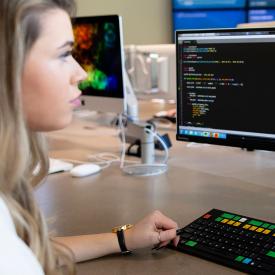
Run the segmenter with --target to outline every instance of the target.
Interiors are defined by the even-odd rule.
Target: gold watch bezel
[[[116,233],[121,230],[123,230],[124,231],[129,229],[133,227],[133,225],[131,224],[127,224],[118,226],[112,228],[112,233]]]

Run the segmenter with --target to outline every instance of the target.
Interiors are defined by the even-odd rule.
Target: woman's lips
[[[70,101],[71,105],[72,104],[76,107],[80,107],[81,106],[81,102],[80,97],[78,97]]]

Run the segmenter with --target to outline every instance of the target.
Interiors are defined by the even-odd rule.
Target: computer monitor
[[[275,19],[275,9],[250,9],[248,12],[248,22],[252,23],[253,22],[263,22],[274,21]]]
[[[175,44],[152,44],[148,45],[126,45],[125,50],[126,68],[134,90],[138,98],[148,98],[149,96],[153,98],[163,99],[171,102],[176,100],[176,53]]]
[[[184,31],[176,31],[177,68],[177,140],[188,141],[233,146],[252,149],[275,150],[275,110],[274,106],[275,98],[274,70],[275,64],[275,30],[271,28],[256,29],[219,29]]]
[[[264,8],[275,7],[275,0],[248,0],[248,6],[254,8]]]
[[[244,8],[246,5],[246,0],[173,0],[173,8],[176,9],[222,9],[231,8]]]
[[[209,28],[234,28],[237,24],[241,23],[246,22],[246,14],[245,10],[238,10],[240,9],[232,10],[227,10],[187,10],[177,11],[179,10],[173,12],[173,22],[174,30],[183,29],[188,29]]]
[[[99,16],[77,17],[72,20],[75,39],[73,55],[88,74],[87,79],[80,83],[79,87],[82,91],[82,102],[85,107],[89,109],[103,112],[124,113],[126,106],[124,98],[125,93],[124,80],[124,63],[122,33],[122,22],[121,17],[114,15],[108,16]]]

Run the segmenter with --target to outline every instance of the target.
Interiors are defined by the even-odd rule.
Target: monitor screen
[[[275,0],[249,0],[248,2],[248,6],[251,7],[263,8],[270,7],[275,7]]]
[[[87,79],[80,83],[79,86],[82,91],[83,98],[86,102],[87,107],[97,110],[103,111],[118,112],[122,111],[124,105],[123,101],[124,95],[123,74],[124,72],[122,44],[121,17],[115,15],[109,16],[101,16],[79,17],[73,19],[73,28],[75,39],[73,55],[80,65],[84,68],[88,75]]]
[[[252,9],[248,11],[248,22],[250,23],[259,22],[274,21],[275,19],[275,9]]]
[[[176,9],[196,9],[209,8],[213,9],[220,8],[241,8],[245,7],[246,3],[246,0],[173,0],[173,8]]]
[[[274,55],[275,51],[275,29],[227,29],[184,31],[176,31],[177,68],[177,140],[200,142],[256,149],[275,150],[275,111],[274,107],[275,97],[274,71],[275,63]]]
[[[190,29],[213,28],[231,28],[236,27],[237,24],[241,23],[246,22],[246,14],[244,10],[211,10],[213,11],[207,10],[199,10],[197,11],[174,11],[173,16],[174,30],[185,29]]]

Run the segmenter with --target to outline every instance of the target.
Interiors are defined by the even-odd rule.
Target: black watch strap
[[[121,251],[122,254],[125,255],[131,254],[132,252],[128,250],[125,243],[124,230],[122,229],[120,230],[119,230],[116,232],[117,234],[118,241]]]

